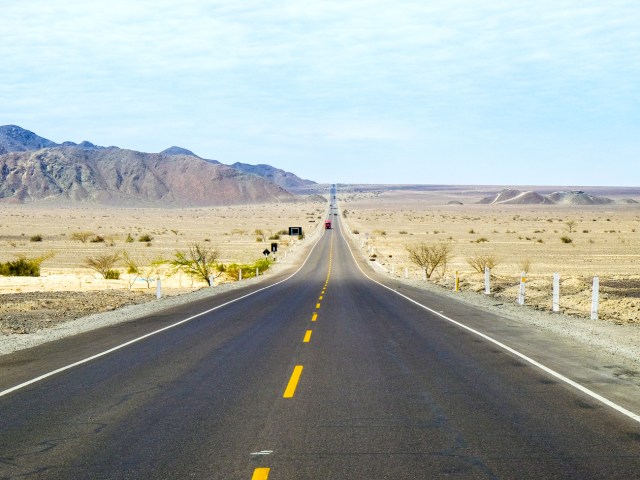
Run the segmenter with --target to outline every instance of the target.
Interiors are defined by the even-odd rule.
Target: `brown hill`
[[[492,196],[486,197],[479,201],[480,204],[517,204],[521,205],[532,204],[553,204],[555,202],[544,196],[532,191],[523,192],[518,190],[510,189],[505,189]]]
[[[564,191],[557,191],[547,195],[542,195],[536,192],[530,191],[523,191],[512,189],[505,189],[493,195],[484,198],[477,203],[482,204],[518,204],[522,205],[533,204],[583,205],[602,205],[614,203],[614,200],[605,197],[592,195],[580,190]]]
[[[11,152],[34,150],[56,146],[57,144],[52,141],[39,136],[32,132],[15,125],[2,125],[0,128],[0,154]]]
[[[264,178],[288,190],[294,190],[314,185],[317,183],[312,181],[303,179],[290,172],[289,172],[264,164],[252,165],[238,162],[231,165],[231,167],[244,172],[254,174]]]
[[[143,153],[114,147],[91,149],[70,146],[49,148],[33,151],[8,153],[0,156],[0,198],[4,201],[65,201],[126,205],[152,205],[193,206],[256,203],[293,200],[294,196],[282,188],[258,176],[244,173],[225,165],[215,164],[191,155],[170,155]]]
[[[601,205],[614,203],[614,200],[604,197],[591,195],[580,190],[573,191],[560,191],[552,193],[546,196],[556,204],[569,205]]]

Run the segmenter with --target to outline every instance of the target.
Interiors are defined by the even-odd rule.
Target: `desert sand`
[[[551,311],[552,305],[552,280],[554,271],[561,275],[561,311],[572,315],[590,316],[592,283],[594,275],[600,278],[600,319],[620,323],[640,323],[640,206],[636,204],[617,204],[602,206],[519,205],[475,205],[487,192],[459,191],[448,189],[420,191],[398,189],[391,191],[341,191],[340,196],[343,216],[367,251],[385,269],[397,276],[404,276],[406,267],[411,278],[422,279],[422,271],[410,262],[405,246],[425,241],[430,244],[444,242],[451,246],[451,257],[445,271],[437,270],[430,280],[447,288],[453,288],[454,272],[459,271],[461,290],[484,291],[484,275],[474,271],[466,260],[476,255],[493,257],[497,263],[492,270],[492,295],[501,302],[514,303],[518,296],[521,272],[526,272],[525,304],[541,310]]]
[[[0,277],[0,333],[28,333],[93,313],[113,310],[126,305],[146,302],[155,298],[156,283],[127,273],[123,262],[116,265],[122,276],[119,280],[106,280],[85,265],[85,259],[107,253],[126,252],[141,265],[149,265],[153,260],[174,258],[177,251],[184,251],[194,242],[220,251],[219,261],[225,263],[251,263],[263,258],[263,250],[270,249],[272,241],[278,243],[277,258],[282,261],[299,239],[288,235],[277,235],[291,226],[302,227],[305,234],[317,231],[325,214],[327,204],[309,202],[209,208],[163,209],[84,207],[51,208],[26,205],[0,205],[0,262],[12,261],[21,255],[31,258],[47,255],[52,257],[42,263],[40,277]],[[182,294],[205,287],[206,283],[179,273],[171,276],[167,270],[162,279],[162,293],[166,296]],[[91,233],[85,243],[76,238],[81,231]],[[215,280],[216,284],[233,280],[222,276]],[[98,236],[104,238],[103,242],[91,242]],[[139,241],[149,235],[151,241]],[[41,237],[41,241],[32,241],[32,237]]]

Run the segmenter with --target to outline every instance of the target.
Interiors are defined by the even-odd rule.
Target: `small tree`
[[[576,221],[574,220],[568,220],[570,221],[566,221],[565,224],[568,228],[569,229],[569,233],[572,233],[572,231],[575,225],[576,225]]]
[[[211,247],[204,246],[198,243],[193,243],[188,246],[187,252],[179,251],[175,252],[175,259],[169,263],[176,269],[183,271],[190,276],[204,281],[211,287],[211,277],[216,277],[215,273],[221,271],[217,261],[220,255],[219,250]]]
[[[104,254],[85,258],[84,265],[99,273],[106,279],[119,279],[119,272],[113,268],[120,261],[121,257],[120,253],[117,252],[112,254]]]
[[[126,250],[123,254],[123,259],[129,275],[129,289],[133,286],[134,282],[139,278],[143,280],[146,284],[147,288],[151,288],[151,284],[155,281],[161,278],[164,278],[167,268],[163,268],[170,262],[161,258],[150,261],[147,259],[142,259],[131,257]]]
[[[424,241],[419,243],[405,246],[411,262],[425,270],[427,278],[431,278],[431,276],[436,269],[440,267],[444,273],[450,257],[451,246],[446,243],[428,244]]]
[[[490,255],[484,255],[476,254],[466,259],[467,263],[478,273],[484,273],[486,268],[492,269],[498,264],[498,260],[494,256]]]

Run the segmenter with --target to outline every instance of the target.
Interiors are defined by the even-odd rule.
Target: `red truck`
[[[330,229],[332,228],[332,224],[331,220],[326,220],[325,223],[325,229]]]

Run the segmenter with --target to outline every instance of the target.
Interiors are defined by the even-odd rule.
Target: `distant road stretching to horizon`
[[[335,215],[334,228],[325,231],[302,268],[293,277],[275,276],[269,289],[253,285],[139,319],[0,357],[0,398],[0,478],[5,479],[439,479],[631,479],[640,477],[640,424],[584,394],[506,350],[437,315],[443,310],[462,323],[485,322],[492,314],[425,292],[403,290],[434,313],[365,278],[351,252]],[[8,389],[173,324],[172,327],[7,393]]]

